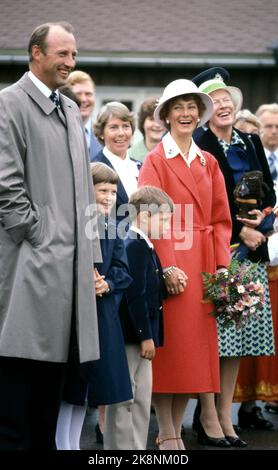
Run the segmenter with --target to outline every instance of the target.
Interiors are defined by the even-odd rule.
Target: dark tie
[[[56,106],[56,110],[59,117],[65,126],[67,127],[67,125],[65,115],[61,106],[60,100],[57,94],[53,91],[49,97],[51,100]]]
[[[270,153],[272,154],[269,154],[268,159],[269,167],[270,171],[273,181],[276,181],[278,177],[278,175],[276,165],[276,160],[277,158],[275,154],[274,153]]]
[[[51,94],[49,97],[58,108],[61,108],[59,97],[57,95],[53,90]]]

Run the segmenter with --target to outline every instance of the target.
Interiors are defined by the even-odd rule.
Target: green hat
[[[201,92],[209,94],[216,90],[223,89],[227,91],[230,95],[235,107],[235,111],[238,112],[241,108],[243,100],[242,92],[239,88],[231,86],[227,86],[220,75],[219,75],[214,78],[206,81],[202,83],[199,87],[199,89]]]

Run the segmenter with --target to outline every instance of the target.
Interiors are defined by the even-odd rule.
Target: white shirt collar
[[[274,154],[278,159],[278,149],[277,147],[274,151],[270,151],[269,149],[264,148],[267,159],[269,156],[269,155]]]
[[[91,118],[87,119],[86,123],[84,125],[85,130],[90,136],[92,132],[92,118],[90,117]]]
[[[180,149],[170,133],[169,131],[162,139],[162,142],[167,160],[175,157],[179,155],[181,155],[184,160],[188,166],[189,166],[196,157],[197,155],[202,158],[204,158],[201,151],[195,143],[193,139],[192,138],[188,156],[188,157],[185,156]]]
[[[127,161],[127,159],[129,160],[127,153],[125,159],[123,159],[118,156],[114,154],[105,146],[103,149],[103,153],[111,162],[111,163],[115,162],[117,166],[118,165]]]
[[[135,162],[131,160],[128,154],[129,153],[127,153],[125,158],[123,159],[118,156],[114,154],[105,146],[103,149],[103,153],[108,159],[115,168],[117,171],[117,168],[127,168],[130,173],[131,174],[136,177],[138,177],[139,173],[139,171]]]
[[[128,197],[137,190],[137,180],[139,173],[138,167],[135,162],[130,159],[127,154],[124,160],[118,156],[114,154],[104,146],[103,153],[109,161],[119,176],[120,180],[123,185]]]
[[[144,239],[149,247],[152,249],[154,249],[154,246],[146,234],[136,226],[132,225],[130,226],[130,230],[131,230],[135,232],[140,235],[140,237]]]
[[[31,80],[34,84],[41,92],[44,95],[48,98],[49,98],[52,92],[52,90],[47,87],[43,82],[36,77],[32,71],[28,71],[28,75]],[[55,90],[55,93],[59,96],[58,90]]]

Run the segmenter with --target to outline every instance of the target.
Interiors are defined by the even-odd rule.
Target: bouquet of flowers
[[[204,283],[204,296],[203,303],[210,303],[214,304],[214,310],[210,313],[220,320],[221,325],[225,328],[235,325],[237,329],[241,328],[253,317],[259,318],[263,309],[264,301],[264,288],[258,277],[257,270],[257,263],[252,263],[248,264],[239,262],[237,258],[233,258],[229,267],[225,270],[214,274],[203,272],[202,275]]]

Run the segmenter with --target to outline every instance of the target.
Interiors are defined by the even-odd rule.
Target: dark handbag
[[[258,209],[261,205],[264,196],[263,187],[263,173],[260,171],[251,171],[245,173],[237,184],[234,191],[235,204],[236,204],[239,210],[239,217],[243,218],[252,219],[256,219],[256,215],[252,215],[248,213],[250,211],[254,209]]]

